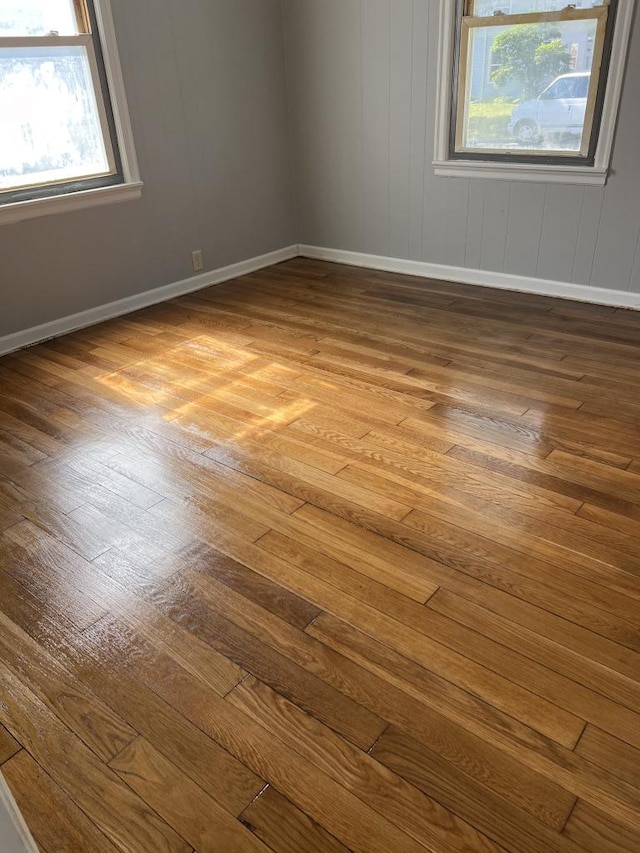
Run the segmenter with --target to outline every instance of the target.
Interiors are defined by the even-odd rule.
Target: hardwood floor
[[[218,853],[634,853],[640,850],[640,313],[406,277],[299,259],[0,359],[0,767],[43,853],[214,851]]]

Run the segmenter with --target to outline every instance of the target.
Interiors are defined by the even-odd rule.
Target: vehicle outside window
[[[562,75],[555,80],[535,99],[525,101],[514,108],[508,126],[508,131],[522,147],[537,147],[544,143],[570,150],[579,150],[585,123],[587,103],[591,73],[586,71],[578,73]]]

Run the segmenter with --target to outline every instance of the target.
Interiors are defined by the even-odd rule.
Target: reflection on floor
[[[412,278],[298,259],[218,287],[0,359],[0,765],[42,851],[275,851],[279,853],[631,853],[640,847],[640,313]]]

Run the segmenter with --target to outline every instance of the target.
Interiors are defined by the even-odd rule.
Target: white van
[[[534,146],[546,135],[574,135],[581,136],[583,131],[590,80],[590,72],[576,72],[559,76],[544,90],[538,98],[521,103],[514,108],[508,127],[509,132],[519,144],[529,147]]]

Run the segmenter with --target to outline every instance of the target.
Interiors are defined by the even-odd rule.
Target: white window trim
[[[503,163],[492,161],[449,159],[449,140],[453,82],[451,70],[453,65],[456,17],[456,0],[440,0],[438,85],[436,103],[436,121],[433,165],[438,176],[560,183],[605,186],[608,177],[624,77],[634,9],[635,0],[618,0],[617,18],[613,37],[612,52],[594,166]]]
[[[123,172],[124,183],[120,184],[36,199],[0,205],[0,225],[17,223],[25,220],[137,199],[141,197],[143,184],[140,176],[116,38],[110,0],[93,0],[98,27],[98,36],[100,40]]]

